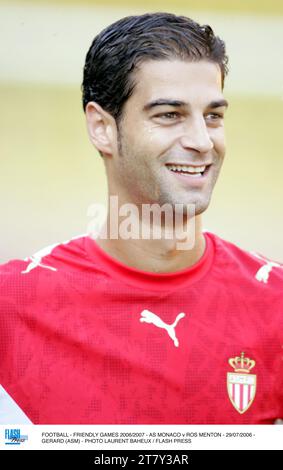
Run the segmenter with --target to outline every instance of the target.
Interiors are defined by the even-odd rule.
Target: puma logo
[[[57,271],[57,268],[42,263],[42,259],[47,256],[50,255],[55,248],[60,246],[66,245],[72,241],[80,238],[86,235],[79,235],[74,237],[73,237],[69,240],[59,243],[55,243],[51,245],[45,247],[40,250],[31,256],[24,259],[24,261],[28,262],[29,263],[26,268],[25,270],[21,271],[21,274],[26,274],[38,267],[48,269],[53,271]]]
[[[31,270],[37,267],[40,267],[52,270],[53,271],[57,271],[57,269],[53,267],[46,265],[42,264],[39,259],[34,258],[36,257],[31,256],[29,259],[31,260],[28,265],[26,269],[20,272],[23,274],[29,273]]]
[[[175,346],[177,347],[179,346],[179,342],[176,336],[175,329],[176,326],[180,320],[181,319],[185,317],[185,313],[179,313],[173,323],[168,325],[160,318],[155,314],[148,310],[142,310],[141,315],[140,322],[145,322],[150,324],[151,323],[160,328],[162,328],[166,330],[169,336],[173,341]]]
[[[260,267],[256,274],[255,273],[255,278],[260,282],[267,283],[269,279],[269,275],[272,270],[273,267],[277,267],[282,268],[283,266],[278,263],[271,261],[268,260],[254,252],[251,252],[252,255],[265,262],[266,264]]]
[[[29,262],[29,263],[25,270],[21,271],[22,274],[30,273],[29,272],[37,267],[40,267],[48,269],[53,271],[57,271],[57,269],[51,266],[42,263],[42,258],[43,258],[51,253],[54,248],[60,244],[54,244],[46,247],[37,252],[33,255],[27,258],[24,259]]]

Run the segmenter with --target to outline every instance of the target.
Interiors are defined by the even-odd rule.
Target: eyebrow
[[[146,104],[143,109],[144,111],[148,111],[153,108],[159,106],[168,106],[179,107],[186,106],[189,104],[183,101],[167,99],[157,99]],[[221,100],[217,100],[210,102],[207,106],[207,108],[214,109],[214,108],[223,107],[228,107],[228,101],[224,99],[219,99]]]
[[[229,103],[228,102],[226,99],[223,99],[219,100],[213,101],[206,107],[211,108],[225,107],[228,108]]]

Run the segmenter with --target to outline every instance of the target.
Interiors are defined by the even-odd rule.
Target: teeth
[[[205,168],[206,168],[205,165],[203,166],[196,167],[184,165],[167,165],[168,169],[172,171],[180,172],[195,173],[200,173],[204,172]]]

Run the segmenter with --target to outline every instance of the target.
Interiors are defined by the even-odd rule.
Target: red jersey
[[[17,419],[38,424],[268,424],[283,416],[283,266],[254,253],[249,253],[207,231],[205,255],[193,266],[177,272],[160,274],[146,272],[129,267],[108,255],[88,236],[81,236],[60,244],[48,247],[25,260],[13,260],[0,267],[0,420],[10,422]],[[14,408],[18,411],[17,417],[9,417]]]

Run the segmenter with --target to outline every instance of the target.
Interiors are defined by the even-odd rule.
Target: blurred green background
[[[94,1],[56,0],[46,2],[42,1],[0,2],[0,89],[1,111],[0,209],[1,223],[0,264],[12,258],[23,258],[48,245],[86,232],[88,223],[87,210],[92,203],[106,201],[106,181],[101,158],[89,142],[82,109],[80,88],[85,55],[94,36],[105,26],[123,16],[151,11],[168,11],[189,16],[203,24],[208,23],[226,42],[230,63],[230,70],[224,92],[230,104],[226,117],[227,147],[226,160],[209,209],[204,215],[204,227],[248,250],[254,250],[283,262],[282,234],[283,170],[282,136],[283,94],[283,1],[220,1],[160,0],[119,1],[119,8],[114,1]]]

